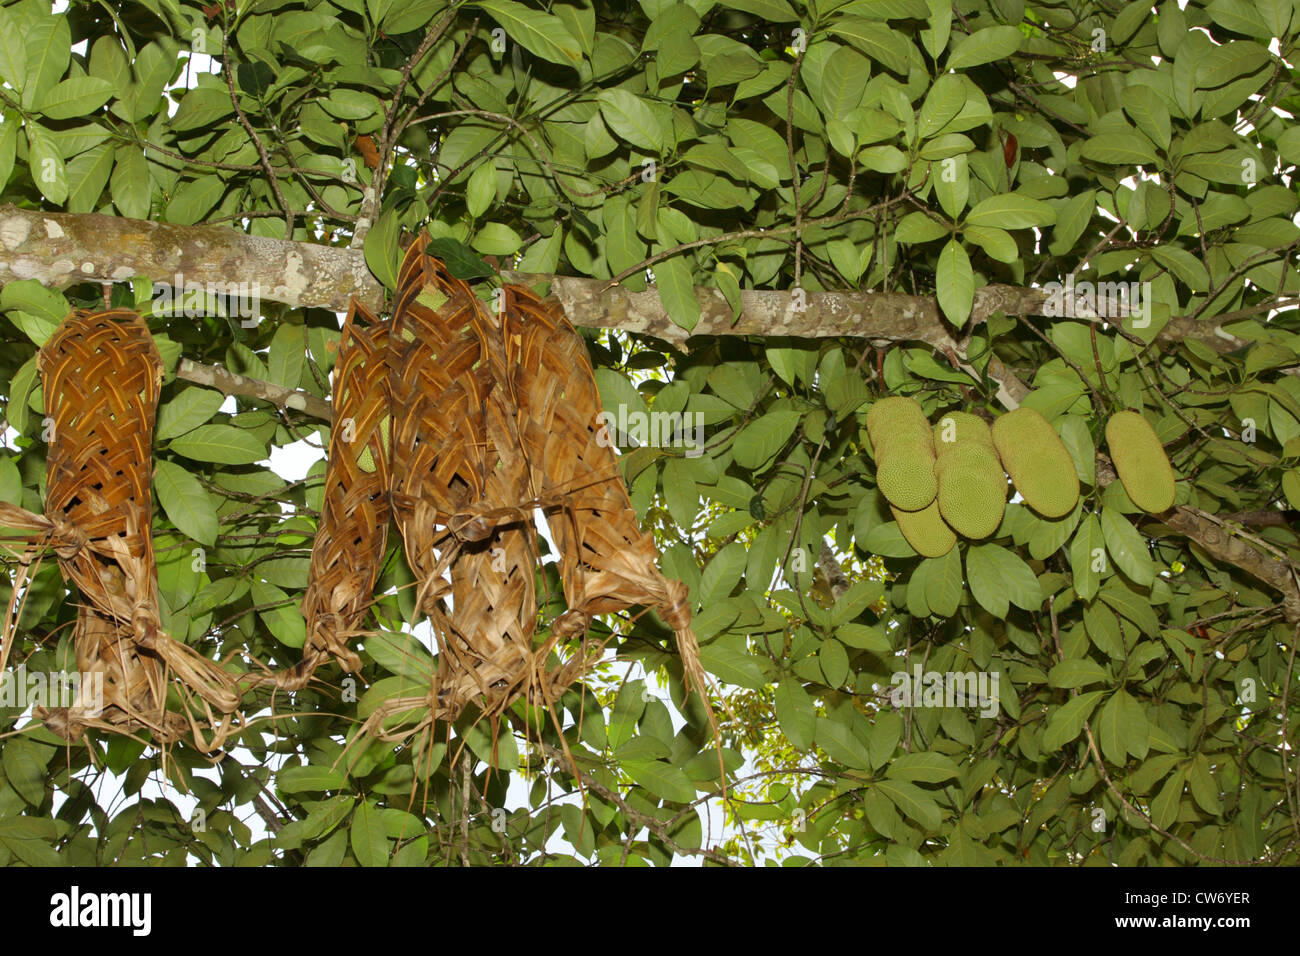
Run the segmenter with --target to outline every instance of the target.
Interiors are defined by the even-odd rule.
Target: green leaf
[[[988,543],[970,547],[966,562],[967,577],[973,598],[996,618],[1005,618],[1009,603],[1026,610],[1038,610],[1043,600],[1042,588],[1032,570],[1017,554],[999,545]]]
[[[219,522],[215,506],[203,486],[191,473],[172,462],[165,460],[157,460],[153,480],[160,504],[168,518],[179,531],[202,544],[211,546],[216,543]]]
[[[1019,50],[1026,36],[1013,26],[995,26],[981,29],[955,42],[946,65],[948,70],[958,70],[968,67],[1007,59]]]
[[[897,242],[907,244],[918,244],[949,236],[951,232],[950,227],[921,211],[916,211],[906,215],[899,223],[893,235]]]
[[[1100,591],[1099,595],[1104,602],[1139,627],[1144,634],[1155,638],[1160,632],[1159,622],[1148,598],[1139,595],[1130,590],[1116,578],[1112,578]]]
[[[165,115],[166,109],[163,91],[180,69],[174,41],[168,39],[161,42],[152,42],[140,49],[133,66],[135,84],[130,96],[129,118],[133,123],[143,120],[162,108]]]
[[[1096,448],[1088,428],[1087,420],[1077,415],[1065,415],[1054,423],[1074,463],[1079,480],[1089,486],[1095,485]]]
[[[234,107],[228,90],[223,87],[209,86],[199,86],[186,92],[170,122],[173,129],[182,131],[217,126],[227,117],[233,115]],[[372,96],[368,98],[377,106],[377,100]],[[362,118],[367,114],[361,116],[345,117],[353,119]],[[330,101],[323,101],[323,105],[327,105]]]
[[[226,191],[226,183],[214,174],[185,182],[176,191],[167,205],[165,215],[168,222],[183,225],[192,225],[202,220],[217,204]]]
[[[483,224],[473,237],[471,244],[473,249],[485,255],[510,256],[519,251],[523,241],[522,237],[509,226],[498,222],[488,222]]]
[[[559,65],[575,66],[582,61],[582,51],[579,43],[569,32],[565,24],[560,18],[534,10],[512,0],[476,0],[475,4],[489,14],[505,29],[508,36],[535,55]]]
[[[1049,711],[1049,715],[1042,739],[1042,745],[1045,752],[1052,752],[1077,738],[1091,713],[1105,691],[1094,691],[1077,695],[1064,704]]]
[[[306,630],[305,620],[295,601],[279,588],[255,579],[250,585],[251,598],[255,606],[260,608],[259,615],[273,636],[281,643],[290,648],[301,648],[305,642]]]
[[[26,50],[26,68],[22,82],[16,85],[22,90],[21,102],[24,109],[32,109],[54,86],[67,69],[71,53],[71,33],[68,19],[65,15],[40,16],[29,27],[22,37]]]
[[[1257,71],[1270,61],[1271,57],[1266,48],[1252,41],[1236,40],[1217,46],[1211,46],[1196,63],[1196,84],[1199,89],[1211,89],[1222,86],[1235,78]]]
[[[1114,695],[1100,710],[1096,723],[1096,738],[1105,760],[1116,766],[1124,766],[1127,761],[1127,752],[1124,745],[1120,711],[1119,695]]]
[[[870,758],[868,750],[848,726],[829,717],[817,717],[815,736],[817,746],[832,759],[853,769],[862,770],[870,770]]]
[[[700,317],[700,308],[686,254],[679,254],[661,262],[656,263],[653,268],[656,285],[661,300],[670,317],[675,324],[689,332],[696,326]]]
[[[732,542],[716,553],[704,568],[699,589],[695,597],[702,605],[707,606],[726,598],[739,582],[747,565],[748,554],[744,545],[739,542]]]
[[[365,237],[363,246],[366,263],[372,274],[388,289],[395,289],[397,273],[401,254],[398,242],[400,231],[399,218],[394,210],[390,208],[383,212]],[[445,260],[448,258],[433,248],[433,241],[429,241],[428,252]],[[449,271],[452,266],[448,263]]]
[[[779,683],[775,689],[775,712],[781,728],[787,739],[796,750],[803,751],[809,750],[813,743],[816,726],[816,716],[812,700],[797,679],[789,678]]]
[[[5,502],[13,504],[21,504],[23,484],[21,474],[11,457],[0,457],[0,502]]]
[[[992,195],[979,202],[967,216],[965,221],[967,225],[978,225],[1008,229],[1020,229],[1054,224],[1056,217],[1055,209],[1045,202],[1014,193]]]
[[[1102,509],[1100,523],[1107,549],[1116,565],[1138,585],[1150,586],[1155,578],[1155,565],[1147,549],[1145,540],[1124,515],[1114,508],[1106,507]]]
[[[26,432],[30,396],[36,381],[37,371],[36,366],[37,356],[33,356],[14,373],[9,388],[9,400],[6,406],[5,414],[10,426],[21,434]],[[6,288],[16,283],[10,283]]]
[[[47,288],[35,279],[25,279],[6,283],[0,289],[0,311],[18,310],[38,317],[56,327],[73,309],[63,295],[54,289]]]
[[[973,303],[974,287],[974,277],[969,257],[959,241],[954,238],[947,243],[940,254],[936,274],[936,283],[938,302],[946,318],[957,328],[963,327],[969,317]]]
[[[426,248],[428,253],[444,261],[450,274],[455,278],[467,280],[492,277],[497,274],[488,264],[467,245],[449,237],[441,237],[430,240]],[[395,253],[392,261],[395,275],[401,253]]]
[[[1171,140],[1171,123],[1169,111],[1161,95],[1152,87],[1144,85],[1131,85],[1125,87],[1121,95],[1124,110],[1142,132],[1163,149],[1168,150]]]
[[[727,0],[722,5],[728,8],[746,12],[772,23],[797,22],[799,17],[785,0]]]
[[[1175,246],[1154,246],[1150,251],[1152,257],[1171,272],[1194,292],[1204,292],[1210,288],[1209,274],[1202,262],[1186,250]]]
[[[655,760],[631,760],[623,762],[622,769],[639,785],[656,797],[668,802],[681,803],[688,803],[694,800],[696,791],[695,786],[683,770],[666,762]]]
[[[22,90],[27,68],[27,39],[23,34],[9,8],[0,8],[0,78],[6,81],[16,90]]]
[[[886,779],[874,783],[872,788],[882,793],[905,815],[919,824],[927,831],[938,830],[942,822],[942,815],[938,805],[930,794],[910,782]]]
[[[725,682],[739,686],[757,690],[766,686],[767,681],[756,657],[744,651],[720,644],[714,643],[700,649],[700,661],[705,670]]]
[[[263,442],[250,432],[230,425],[213,424],[200,426],[172,440],[169,449],[192,460],[233,465],[252,464],[267,458],[268,452]]]
[[[1133,165],[1152,164],[1158,160],[1154,145],[1138,131],[1134,131],[1098,134],[1084,143],[1081,149],[1081,155],[1085,158],[1109,165]]]
[[[91,76],[82,76],[68,78],[56,84],[42,97],[35,110],[50,119],[60,120],[84,116],[102,107],[115,93],[114,87],[105,80]]]
[[[802,417],[797,411],[774,411],[769,412],[745,426],[738,435],[732,448],[736,463],[746,469],[758,469],[774,458],[792,436]]]
[[[384,106],[376,96],[367,92],[345,88],[335,88],[328,97],[319,101],[319,105],[325,112],[338,119],[350,121],[363,121],[375,116],[383,115]],[[194,90],[186,98],[193,96]],[[229,105],[229,96],[225,98]]]
[[[153,182],[149,172],[148,165],[141,150],[133,145],[119,147],[115,153],[115,164],[110,181],[110,195],[120,214],[126,218],[149,219],[153,189]]]
[[[644,100],[627,90],[615,88],[601,91],[597,97],[602,118],[614,133],[633,145],[656,153],[662,151],[664,144],[664,130],[657,114]]]
[[[1017,261],[1020,257],[1019,247],[1011,234],[1000,228],[976,226],[968,226],[963,229],[963,234],[968,241],[976,243],[992,258],[1000,262],[1009,263]]]
[[[1127,752],[1141,760],[1147,757],[1150,745],[1150,727],[1141,703],[1122,687],[1115,697],[1119,700],[1118,720]]]
[[[69,194],[67,202],[68,211],[74,213],[86,213],[96,211],[114,164],[114,151],[110,143],[103,143],[75,157],[67,164],[66,171],[69,188]],[[4,176],[0,173],[0,187]]]
[[[225,395],[214,390],[198,386],[190,386],[181,391],[174,399],[159,408],[154,436],[159,441],[166,441],[186,433],[210,420],[217,412],[225,401]]]
[[[384,830],[381,812],[377,807],[363,802],[356,808],[350,828],[350,844],[359,864],[364,867],[386,867],[388,863],[389,845]]]
[[[1053,255],[1062,255],[1068,251],[1083,233],[1096,210],[1096,190],[1088,190],[1070,198],[1059,208],[1053,232],[1053,239],[1050,250]]]
[[[1098,591],[1100,584],[1101,572],[1095,568],[1105,568],[1105,557],[1104,538],[1100,524],[1095,514],[1089,514],[1084,518],[1074,536],[1070,549],[1070,560],[1075,592],[1085,602],[1091,601]]]
[[[885,775],[891,779],[916,781],[928,783],[938,783],[957,777],[960,772],[959,766],[951,757],[935,752],[922,752],[901,755],[890,762]]]
[[[907,54],[911,46],[910,41],[902,34],[883,23],[862,17],[848,16],[834,22],[830,27],[830,31],[895,73],[905,76],[909,73],[910,59]]]
[[[1089,659],[1070,658],[1061,661],[1052,668],[1048,676],[1050,686],[1058,688],[1076,688],[1097,682],[1109,682],[1109,676],[1103,667]]]
[[[4,190],[10,178],[16,157],[17,141],[18,133],[21,125],[17,118],[0,110],[0,193]]]
[[[959,549],[954,548],[942,557],[927,559],[921,563],[927,566],[928,570],[924,578],[926,584],[925,597],[931,613],[940,617],[952,617],[957,613],[963,592],[962,566]]]
[[[37,189],[53,204],[62,205],[69,195],[64,161],[50,133],[38,124],[28,121],[23,125],[27,135],[29,152],[28,157],[29,168]]]
[[[45,797],[48,761],[55,755],[53,749],[24,739],[6,740],[2,755],[2,762],[6,781],[26,802],[34,807],[43,803]],[[11,679],[14,675],[6,675],[6,679]]]
[[[346,776],[342,771],[326,767],[306,765],[287,767],[281,770],[275,776],[275,788],[284,793],[313,792],[343,789],[346,785]]]
[[[497,170],[494,162],[488,161],[479,164],[470,177],[466,185],[466,204],[471,217],[478,218],[489,208],[496,199],[497,185]]]
[[[1151,803],[1151,818],[1154,825],[1166,830],[1176,819],[1183,792],[1187,770],[1181,767],[1169,778]]]
[[[305,364],[306,343],[305,327],[301,325],[285,324],[279,327],[273,337],[267,363],[269,380],[286,388],[297,389]]]

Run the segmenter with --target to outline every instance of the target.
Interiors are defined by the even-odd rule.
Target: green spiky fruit
[[[988,537],[999,527],[1004,513],[1007,493],[1007,480],[990,438],[986,444],[977,427],[969,426],[975,434],[961,440],[936,442],[937,455],[935,469],[938,488],[937,503],[942,517],[953,530],[967,538],[976,540]],[[988,426],[977,419],[986,432]]]
[[[956,543],[956,536],[952,529],[942,519],[937,502],[932,502],[929,506],[919,511],[911,512],[903,511],[891,505],[891,511],[904,537],[914,550],[926,557],[940,557],[950,552]]]
[[[1145,417],[1134,411],[1120,411],[1111,416],[1105,428],[1107,445],[1117,473],[1128,496],[1137,507],[1150,514],[1159,514],[1173,506],[1176,491],[1174,474],[1169,460],[1156,433]]]
[[[1021,407],[997,418],[991,429],[993,442],[1004,468],[1016,489],[1028,505],[1045,518],[1057,518],[1069,514],[1075,507],[1079,494],[1079,481],[1073,461],[1055,429],[1037,410]]]
[[[877,464],[876,479],[880,491],[892,505],[906,511],[919,511],[933,502],[937,493],[937,485],[934,473],[934,450],[927,420],[919,404],[910,398],[890,397],[875,402],[867,414],[867,426]]]
[[[934,425],[933,434],[937,454],[941,453],[945,446],[968,441],[978,442],[993,448],[993,441],[989,427],[983,419],[971,413],[956,411],[944,414]]]

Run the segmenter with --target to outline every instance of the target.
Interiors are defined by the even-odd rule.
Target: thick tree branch
[[[354,295],[370,306],[382,308],[382,288],[367,269],[361,250],[251,236],[225,227],[169,225],[95,214],[65,214],[31,211],[0,205],[0,285],[18,279],[35,279],[50,287],[65,287],[77,282],[114,282],[141,275],[155,282],[173,283],[178,275],[186,282],[222,288],[232,283],[248,283],[261,300],[344,311]]]
[[[262,300],[345,312],[353,296],[375,311],[384,308],[384,290],[367,269],[362,250],[257,237],[223,227],[169,225],[95,214],[66,214],[35,211],[0,205],[0,284],[17,279],[35,279],[50,287],[65,287],[79,281],[110,282],[141,275],[157,282],[173,282],[178,273],[187,284],[249,282]],[[903,341],[920,341],[961,358],[960,346],[932,296],[861,292],[807,292],[798,300],[788,291],[743,290],[741,315],[736,319],[719,289],[697,288],[702,315],[692,334],[788,336],[810,338],[854,336],[882,345]],[[605,289],[605,280],[504,273],[512,282],[551,282],[551,293],[575,325],[651,334],[680,345],[689,335],[671,322],[655,288],[635,293],[622,286]],[[972,325],[995,313],[1041,315],[1048,295],[1041,289],[992,285],[975,290]],[[1161,332],[1157,341],[1194,339],[1223,353],[1248,343],[1224,330],[1217,321],[1176,317]],[[1002,382],[1004,366],[996,362],[989,374]]]

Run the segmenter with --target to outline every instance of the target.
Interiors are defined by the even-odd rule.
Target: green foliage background
[[[618,654],[559,713],[580,782],[548,717],[519,708],[497,738],[468,722],[400,744],[357,740],[357,725],[383,701],[422,685],[433,659],[400,629],[414,614],[410,576],[394,541],[353,701],[336,669],[296,697],[272,699],[221,759],[119,738],[70,747],[3,710],[0,863],[416,865],[724,862],[1097,865],[1298,862],[1296,632],[1275,592],[1134,508],[1117,482],[1104,487],[1095,452],[1109,411],[1139,408],[1155,426],[1179,474],[1178,499],[1293,569],[1300,552],[1294,521],[1250,527],[1245,514],[1300,506],[1300,346],[1296,302],[1299,4],[1295,0],[1031,3],[1020,0],[707,0],[592,3],[416,0],[160,0],[123,4],[24,0],[0,6],[0,201],[28,208],[242,227],[254,235],[347,245],[359,218],[377,220],[365,243],[372,271],[391,283],[399,231],[423,227],[527,271],[654,284],[673,322],[689,330],[699,318],[693,285],[717,286],[737,309],[740,289],[866,290],[934,294],[954,330],[966,325],[976,287],[1079,279],[1149,282],[1154,297],[1147,329],[996,315],[959,335],[965,362],[919,343],[874,347],[868,339],[701,338],[687,354],[624,333],[590,336],[606,406],[704,415],[706,455],[645,448],[622,458],[635,505],[657,530],[666,573],[691,585],[706,669],[717,679],[730,784],[724,810],[710,731],[698,702],[685,707],[671,634],[655,618],[616,622]],[[305,636],[300,611],[324,468],[290,482],[263,465],[272,447],[329,436],[321,422],[242,397],[231,414],[218,393],[168,376],[156,438],[156,535],[164,616],[171,633],[214,657],[292,664]],[[993,356],[1031,386],[1027,397],[1063,434],[1086,492],[1074,514],[1050,522],[1013,503],[994,538],[922,561],[903,540],[878,495],[861,425],[873,396],[911,394],[932,414],[961,407],[999,411]],[[173,369],[180,356],[326,397],[338,319],[328,311],[267,304],[263,322],[153,314],[150,323]],[[18,280],[0,290],[0,391],[15,438],[0,455],[0,498],[41,511],[45,476],[35,352],[70,307],[102,304],[98,285],[55,291]],[[49,559],[28,590],[10,663],[47,671],[67,663],[75,605]],[[1000,709],[890,706],[890,675],[914,668],[998,673]],[[1161,329],[1178,316],[1222,323],[1247,346],[1230,351]],[[113,301],[150,308],[149,281],[117,284]],[[392,162],[381,183],[364,160],[364,135]],[[447,763],[466,743],[477,759],[468,778]]]

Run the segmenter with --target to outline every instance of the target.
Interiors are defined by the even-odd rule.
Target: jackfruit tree
[[[393,707],[427,715],[437,660],[427,615],[455,620],[455,602],[419,595],[399,535],[388,535],[372,603],[350,641],[356,672],[328,663],[302,689],[250,689],[216,751],[192,734],[93,728],[71,741],[36,717],[63,676],[79,670],[71,638],[83,596],[62,576],[55,544],[1,528],[0,864],[444,865],[853,864],[1203,865],[1300,863],[1300,521],[1300,152],[1297,0],[961,0],[243,0],[0,1],[0,501],[45,511],[51,399],[35,357],[71,310],[121,307],[144,316],[164,370],[148,468],[161,629],[207,667],[235,675],[292,668],[302,657],[311,552],[322,513],[332,391],[342,315],[353,301],[388,316],[403,250],[415,234],[490,307],[504,280],[545,294],[583,334],[632,505],[658,543],[664,575],[686,585],[716,732],[668,623],[653,611],[603,614],[588,629],[605,656],[549,709],[518,700],[499,718],[432,722],[418,738],[384,730]],[[565,610],[556,539],[533,531],[533,501],[518,502],[518,520],[539,553],[537,641]],[[399,430],[386,416],[356,463],[365,476]],[[172,670],[160,667],[168,707],[204,711]]]

